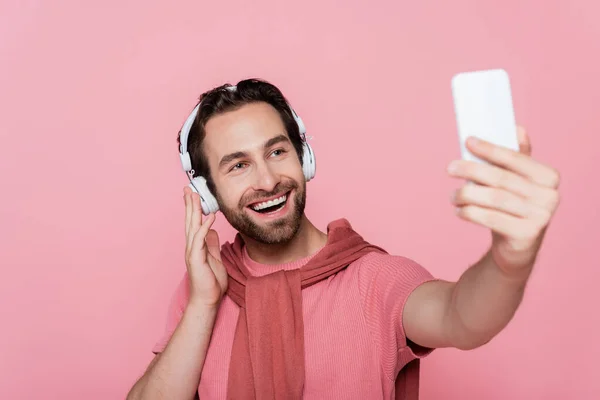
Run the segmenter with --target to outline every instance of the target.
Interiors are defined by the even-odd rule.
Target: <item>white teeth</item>
[[[287,199],[287,195],[284,195],[276,199],[256,204],[256,205],[252,206],[252,208],[256,211],[266,208],[281,204],[282,203]]]

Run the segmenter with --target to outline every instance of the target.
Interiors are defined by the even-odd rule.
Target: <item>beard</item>
[[[233,228],[241,234],[251,238],[258,242],[265,244],[281,244],[286,243],[293,239],[299,230],[306,203],[306,184],[303,180],[301,186],[293,180],[280,183],[270,192],[261,192],[248,196],[243,197],[239,202],[237,207],[230,208],[225,205],[218,193],[216,197],[220,209],[224,216]],[[249,210],[247,205],[260,200],[266,198],[282,193],[287,193],[294,190],[293,203],[285,205],[292,208],[285,217],[261,224],[259,224],[248,214],[254,212]],[[286,201],[290,202],[290,192]]]

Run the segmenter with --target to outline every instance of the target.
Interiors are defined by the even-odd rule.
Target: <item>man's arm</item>
[[[155,357],[144,374],[136,383],[127,396],[127,400],[154,399],[193,399],[198,388],[200,376],[204,363],[218,308],[204,306],[203,304],[189,303],[184,312],[181,320],[164,351]]]
[[[460,218],[488,228],[492,235],[492,243],[489,250],[481,260],[467,270],[456,283],[438,281],[424,284],[413,291],[405,305],[403,323],[407,337],[414,342],[425,347],[455,347],[463,349],[471,349],[486,343],[502,330],[512,318],[520,303],[548,225],[559,203],[558,189],[560,178],[556,170],[540,163],[530,157],[531,147],[528,137],[523,129],[519,128],[520,151],[516,152],[484,141],[469,139],[466,143],[469,150],[488,163],[481,163],[463,160],[452,162],[448,171],[451,176],[473,182],[465,185],[454,194],[452,201]]]
[[[509,323],[522,300],[528,274],[518,277],[507,276],[497,267],[489,251],[481,260],[467,270],[457,282],[434,281],[425,283],[416,288],[409,297],[404,308],[403,320],[406,336],[413,342],[424,347],[433,348],[454,347],[466,350],[475,348],[488,342],[502,330]]]

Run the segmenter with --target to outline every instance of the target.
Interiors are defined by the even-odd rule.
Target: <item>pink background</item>
[[[563,202],[551,228],[523,306],[509,327],[486,347],[470,352],[438,350],[423,364],[422,399],[597,399],[600,392],[598,373],[600,313],[598,309],[600,194],[599,132],[600,4],[595,1],[338,1],[288,2],[276,1],[194,2],[140,1],[3,1],[0,5],[0,179],[2,186],[0,241],[0,399],[120,399],[152,358],[149,350],[162,333],[168,299],[184,271],[182,186],[186,183],[176,152],[176,133],[201,90],[254,75],[279,84],[308,126],[319,165],[316,179],[309,184],[308,214],[321,229],[333,218],[346,217],[369,240],[422,263],[441,278],[454,279],[487,248],[489,233],[454,217],[448,196],[459,183],[446,177],[446,163],[459,156],[450,89],[450,77],[458,71],[502,67],[511,75],[517,119],[528,128],[536,157],[557,167],[562,173]],[[233,236],[221,215],[217,225],[223,241]]]

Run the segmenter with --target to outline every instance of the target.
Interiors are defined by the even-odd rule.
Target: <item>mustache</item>
[[[298,184],[292,180],[287,182],[283,182],[276,185],[273,190],[269,191],[262,191],[256,192],[252,194],[241,199],[239,204],[241,209],[242,208],[249,204],[259,202],[263,200],[274,196],[278,194],[285,193],[298,188]]]

